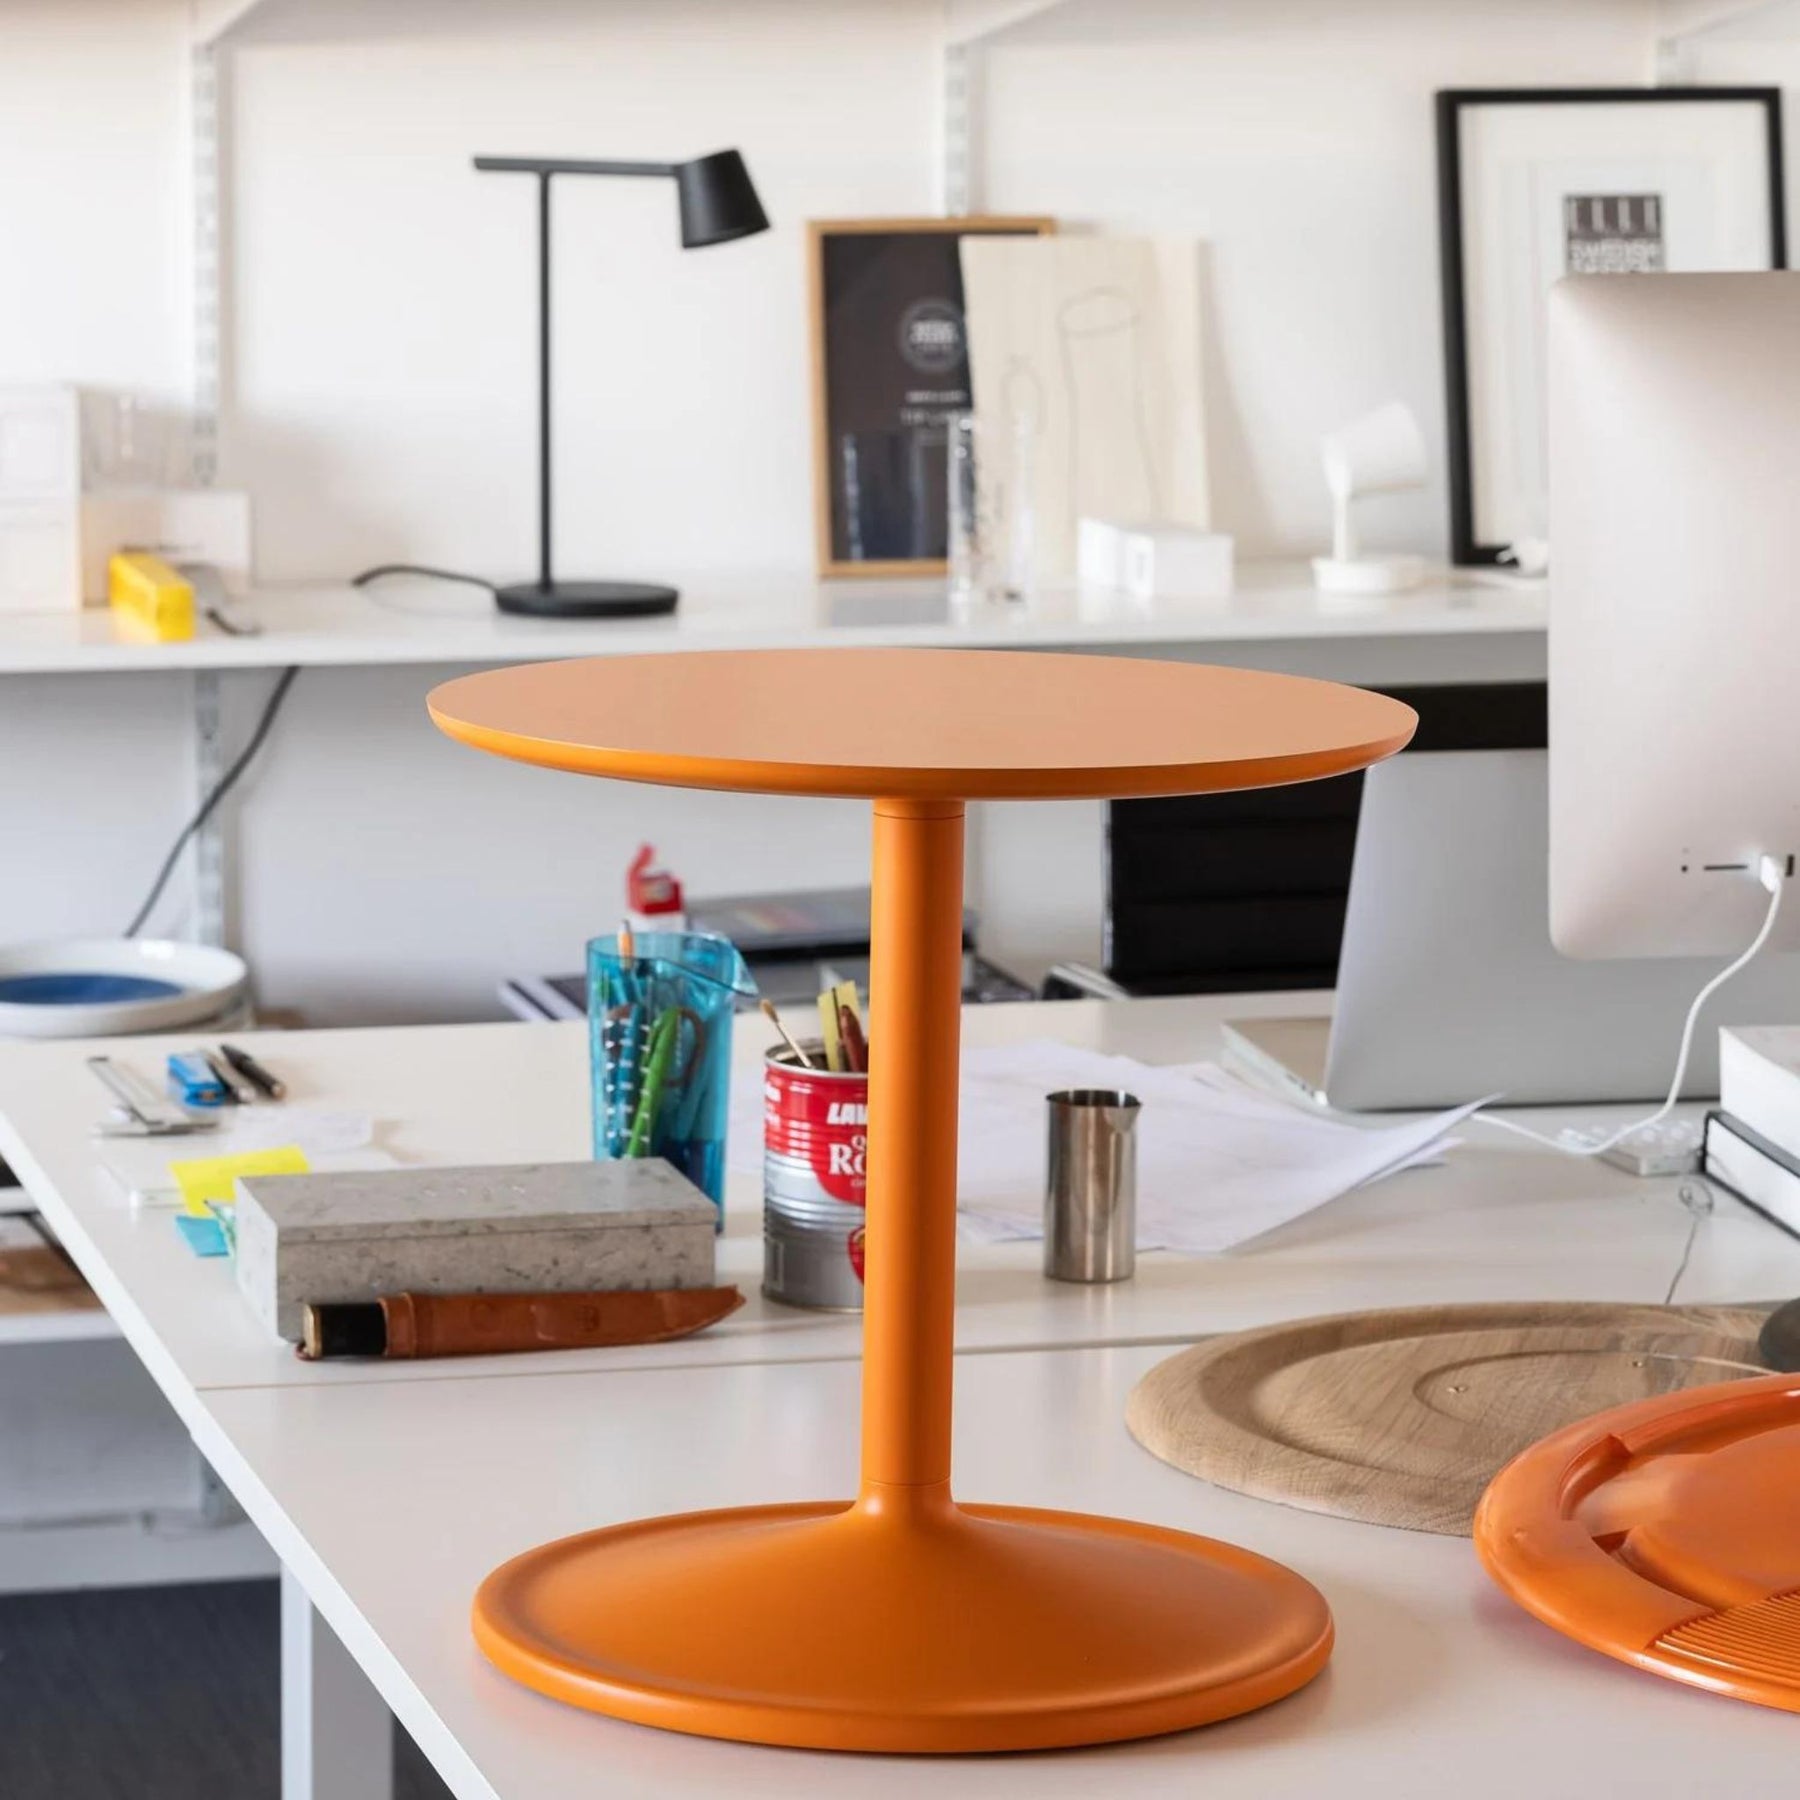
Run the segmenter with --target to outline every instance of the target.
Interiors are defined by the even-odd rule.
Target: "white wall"
[[[805,568],[811,538],[802,221],[809,216],[927,209],[932,185],[936,0],[826,5],[814,0],[763,0],[728,13],[704,0],[574,5],[269,9],[232,57],[234,356],[223,478],[257,492],[261,570],[274,577],[337,576],[379,559],[414,558],[516,578],[535,557],[535,183],[471,171],[473,152],[675,159],[732,144],[743,149],[776,229],[738,244],[683,254],[669,183],[560,179],[555,195],[558,565],[567,574],[695,577],[748,567]],[[634,847],[647,838],[698,893],[866,880],[868,827],[861,808],[651,792],[511,768],[448,745],[425,722],[422,694],[445,670],[308,676],[242,828],[242,936],[269,999],[339,1020],[489,1012],[498,975],[575,968],[584,937],[611,926]]]
[[[185,0],[5,0],[0,6],[0,382],[63,379],[177,401],[189,391],[189,245],[187,211],[187,12]],[[111,677],[0,682],[0,940],[122,927],[131,907],[124,887],[148,880],[187,789],[187,762],[181,730],[189,683],[180,675],[132,680]]]
[[[259,994],[269,1004],[301,1007],[314,1022],[378,1022],[498,1016],[494,987],[504,975],[564,973],[580,968],[585,939],[616,926],[623,899],[624,871],[640,841],[649,840],[697,894],[865,882],[870,824],[862,805],[644,788],[533,769],[479,754],[446,739],[427,721],[423,698],[432,684],[464,670],[426,668],[305,673],[235,826],[242,877],[237,938],[258,974]],[[233,710],[241,718],[268,687],[267,676],[234,683]]]
[[[235,54],[233,80],[236,365],[224,477],[258,492],[261,570],[273,578],[337,576],[373,561],[410,556],[512,578],[531,571],[536,541],[536,182],[470,170],[473,152],[677,159],[731,145],[742,148],[776,228],[760,237],[686,254],[678,246],[672,183],[560,178],[554,193],[559,558],[571,576],[806,566],[811,494],[801,222],[812,216],[928,210],[932,192],[937,0],[766,0],[725,8],[705,0],[605,0],[599,5],[453,7],[455,31],[405,3],[360,9],[409,28],[380,36],[371,24],[329,41],[287,41],[310,13],[290,5]]]
[[[1683,78],[1706,84],[1780,85],[1784,91],[1784,123],[1789,264],[1800,268],[1800,164],[1796,160],[1796,147],[1800,145],[1800,0],[1787,0],[1786,4],[1764,6],[1734,25],[1695,41],[1684,59]]]
[[[475,150],[677,156],[735,142],[745,150],[777,227],[765,237],[685,256],[675,248],[671,196],[652,185],[566,180],[557,193],[562,567],[572,574],[807,568],[811,542],[801,222],[809,215],[929,210],[935,198],[940,0],[268,0],[230,57],[232,334],[226,476],[254,487],[266,576],[341,575],[378,557],[424,557],[505,575],[527,569],[533,540],[531,184],[468,170]],[[1319,430],[1390,394],[1409,399],[1439,438],[1442,412],[1430,90],[1445,85],[1639,82],[1650,72],[1652,8],[1647,0],[1080,0],[985,52],[979,157],[990,207],[1054,212],[1079,225],[1190,231],[1210,239],[1209,407],[1219,516],[1251,552],[1311,546],[1326,525],[1313,448]],[[329,1021],[480,1013],[498,973],[570,966],[581,936],[609,922],[630,848],[650,836],[698,890],[857,879],[866,841],[856,810],[658,796],[490,765],[435,738],[420,711],[432,670],[306,674],[236,822],[245,869],[236,918],[269,997]],[[181,392],[188,370],[184,0],[0,0],[0,373]],[[121,922],[189,802],[183,679],[0,682],[0,939]],[[1098,946],[1097,814],[991,808],[974,882],[996,948],[1031,971]],[[1745,37],[1707,42],[1695,73],[1707,80],[1800,79],[1800,53]],[[1394,539],[1440,549],[1445,505],[1439,485],[1389,504]],[[241,720],[267,684],[248,676],[229,684]]]
[[[235,419],[225,470],[261,494],[261,564],[272,577],[335,575],[384,557],[411,556],[506,574],[525,570],[534,536],[532,182],[470,172],[472,150],[678,156],[729,142],[744,148],[778,228],[762,238],[685,256],[675,245],[671,196],[659,185],[565,180],[556,197],[561,553],[570,573],[806,566],[810,487],[800,220],[835,213],[929,210],[934,190],[939,0],[671,0],[447,9],[401,0],[359,9],[274,0],[234,58]],[[1210,242],[1208,369],[1218,517],[1251,555],[1316,548],[1328,521],[1315,458],[1319,432],[1394,394],[1414,405],[1438,445],[1443,435],[1432,91],[1444,85],[1635,84],[1652,71],[1651,0],[1073,0],[982,52],[977,165],[987,207],[1056,214],[1075,227],[1190,232]],[[1388,503],[1397,540],[1441,553],[1446,513],[1441,456],[1429,491]]]
[[[1319,434],[1390,398],[1401,398],[1419,415],[1435,452],[1428,490],[1370,506],[1367,528],[1398,548],[1448,554],[1433,91],[1448,86],[1626,85],[1648,76],[1647,4],[1573,4],[1568,0],[1381,0],[1209,0],[1208,5],[1078,0],[1001,41],[985,58],[985,199],[998,210],[1043,210],[1085,226],[1190,233],[1208,242],[1206,385],[1216,517],[1247,555],[1312,552],[1329,536],[1329,515],[1316,453]]]
[[[184,0],[4,0],[0,5],[0,381],[70,379],[183,401],[188,394],[190,297],[187,223],[187,8]]]

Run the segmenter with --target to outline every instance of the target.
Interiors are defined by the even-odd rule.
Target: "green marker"
[[[632,1159],[648,1155],[652,1127],[673,1060],[678,1030],[679,1012],[673,1008],[660,1014],[652,1029],[647,1055],[644,1082],[632,1123],[625,1154]]]

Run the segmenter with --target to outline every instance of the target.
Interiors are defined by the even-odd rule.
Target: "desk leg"
[[[292,1574],[284,1566],[281,1577],[282,1800],[393,1800],[393,1721],[387,1706]]]

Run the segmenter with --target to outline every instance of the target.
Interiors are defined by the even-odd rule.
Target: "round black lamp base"
[[[564,618],[599,618],[662,615],[676,610],[679,590],[659,584],[610,581],[554,581],[547,584],[525,583],[499,588],[495,596],[500,611],[517,615]]]

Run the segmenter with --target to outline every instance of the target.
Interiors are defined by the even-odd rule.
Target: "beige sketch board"
[[[1132,523],[1178,524],[1203,529],[1210,525],[1201,370],[1199,246],[1193,239],[1060,236],[1040,238],[966,238],[960,244],[973,404],[983,430],[999,441],[1016,441],[1019,416],[1030,419],[1036,578],[1053,583],[1074,578],[1076,522],[1082,515]]]

